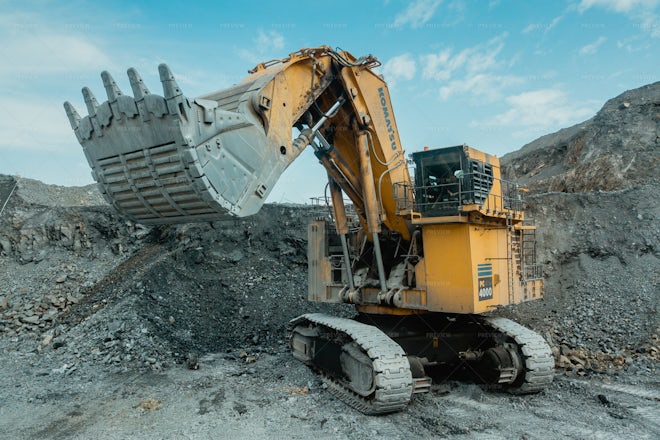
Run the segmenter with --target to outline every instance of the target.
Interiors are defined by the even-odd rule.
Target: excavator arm
[[[105,198],[122,214],[139,222],[153,224],[211,220],[223,215],[248,216],[258,211],[283,171],[310,143],[329,176],[331,190],[342,191],[350,198],[365,229],[371,233],[379,233],[381,225],[409,239],[409,225],[397,214],[393,191],[396,183],[409,184],[410,180],[394,117],[386,84],[373,70],[379,63],[373,56],[357,58],[346,52],[337,52],[325,46],[300,50],[283,59],[258,64],[239,85],[191,99],[184,95],[169,68],[165,64],[158,66],[164,95],[151,94],[135,69],[127,70],[134,97],[124,95],[108,72],[101,74],[108,98],[100,106],[89,88],[82,89],[89,116],[81,118],[69,101],[64,104],[67,115],[92,169],[92,174]],[[298,128],[299,135],[293,140],[292,127]]]

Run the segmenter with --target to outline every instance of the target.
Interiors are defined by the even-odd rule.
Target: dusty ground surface
[[[416,396],[406,412],[371,418],[355,412],[330,395],[311,371],[292,359],[285,344],[285,325],[290,318],[312,310],[351,316],[351,308],[318,306],[306,302],[306,223],[322,213],[309,207],[267,206],[253,218],[202,224],[147,228],[118,218],[92,188],[60,188],[21,178],[0,219],[0,432],[2,438],[376,438],[629,438],[660,438],[660,409],[658,293],[659,193],[657,178],[606,180],[608,187],[576,181],[566,161],[567,149],[552,147],[564,135],[555,134],[505,160],[510,172],[540,157],[556,171],[521,175],[536,191],[527,201],[539,227],[539,257],[545,264],[546,287],[544,300],[498,311],[542,333],[555,352],[558,377],[548,389],[537,395],[520,397],[488,391],[475,385],[439,381],[428,395]],[[631,107],[637,115],[627,123],[647,127],[640,113],[656,122],[654,94],[631,91],[620,104],[605,106],[595,127],[610,127],[610,120]],[[588,142],[568,162],[590,163],[579,154],[609,156]],[[547,186],[570,180],[574,191]],[[651,137],[644,135],[639,157],[646,154]]]
[[[293,361],[288,353],[260,355],[256,362],[248,364],[224,354],[211,354],[201,357],[199,370],[189,370],[179,366],[160,372],[140,372],[110,373],[92,365],[81,365],[72,373],[63,370],[64,364],[51,358],[52,364],[37,361],[37,354],[3,356],[2,403],[0,426],[5,438],[107,438],[112,439],[135,438],[348,438],[429,438],[433,437],[531,439],[557,438],[654,439],[660,431],[657,385],[652,378],[593,377],[582,379],[559,376],[550,388],[539,395],[516,398],[502,394],[486,392],[474,385],[450,383],[437,386],[432,393],[415,398],[405,412],[379,417],[365,416],[350,409],[327,393],[308,369]]]

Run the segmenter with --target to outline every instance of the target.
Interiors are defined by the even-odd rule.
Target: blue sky
[[[612,96],[660,79],[660,0],[471,1],[465,0],[286,2],[184,2],[148,1],[137,4],[128,1],[0,2],[0,172],[20,175],[62,185],[84,185],[92,182],[86,160],[62,109],[62,102],[69,99],[83,115],[86,111],[79,89],[89,85],[100,101],[106,99],[99,73],[107,68],[125,92],[131,91],[125,74],[127,67],[136,67],[152,91],[161,93],[156,67],[163,61],[170,65],[186,95],[192,97],[229,86],[242,80],[256,63],[285,56],[295,50],[324,44],[345,49],[358,56],[370,53],[382,60],[381,72],[389,84],[402,142],[406,151],[465,143],[497,155],[512,151],[542,135],[588,119]],[[275,202],[303,202],[323,192],[325,174],[308,151],[285,172],[269,199]]]

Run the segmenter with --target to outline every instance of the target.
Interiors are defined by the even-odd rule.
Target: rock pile
[[[0,240],[6,244],[0,258],[9,270],[0,277],[0,285],[5,293],[4,309],[0,311],[0,328],[16,342],[15,350],[35,349],[55,354],[64,345],[76,353],[65,363],[70,366],[92,362],[113,369],[145,368],[159,370],[175,362],[189,362],[200,354],[219,351],[246,363],[253,362],[260,354],[284,349],[285,327],[288,320],[307,311],[322,310],[342,313],[341,309],[315,306],[307,302],[306,233],[308,220],[322,214],[317,208],[267,206],[257,215],[248,219],[231,219],[209,223],[149,228],[119,219],[107,206],[55,208],[35,203],[31,192],[50,193],[33,182],[26,188],[19,183],[18,197],[14,197],[0,220]],[[80,197],[52,191],[56,196],[76,200]],[[352,314],[352,308],[343,313]]]

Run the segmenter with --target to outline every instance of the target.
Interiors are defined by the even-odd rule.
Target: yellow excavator
[[[239,85],[191,99],[183,94],[167,64],[158,66],[164,95],[151,94],[134,68],[127,71],[134,96],[124,95],[108,72],[101,73],[108,99],[100,105],[88,87],[82,90],[89,115],[81,118],[69,101],[63,105],[104,198],[121,214],[139,223],[157,224],[212,220],[224,216],[248,216],[258,212],[282,172],[309,145],[327,173],[332,215],[312,222],[308,230],[309,301],[354,304],[358,315],[352,320],[316,313],[303,315],[290,321],[290,344],[293,356],[316,370],[334,395],[367,415],[403,410],[415,393],[429,392],[433,380],[465,379],[514,393],[535,393],[553,380],[554,360],[549,346],[540,335],[512,321],[488,313],[499,307],[542,297],[541,269],[535,260],[534,226],[525,218],[522,208],[523,188],[501,178],[498,158],[465,145],[414,152],[408,159],[403,150],[386,83],[373,69],[381,65],[373,55],[359,57],[326,46],[302,49],[285,58],[258,64]]]

